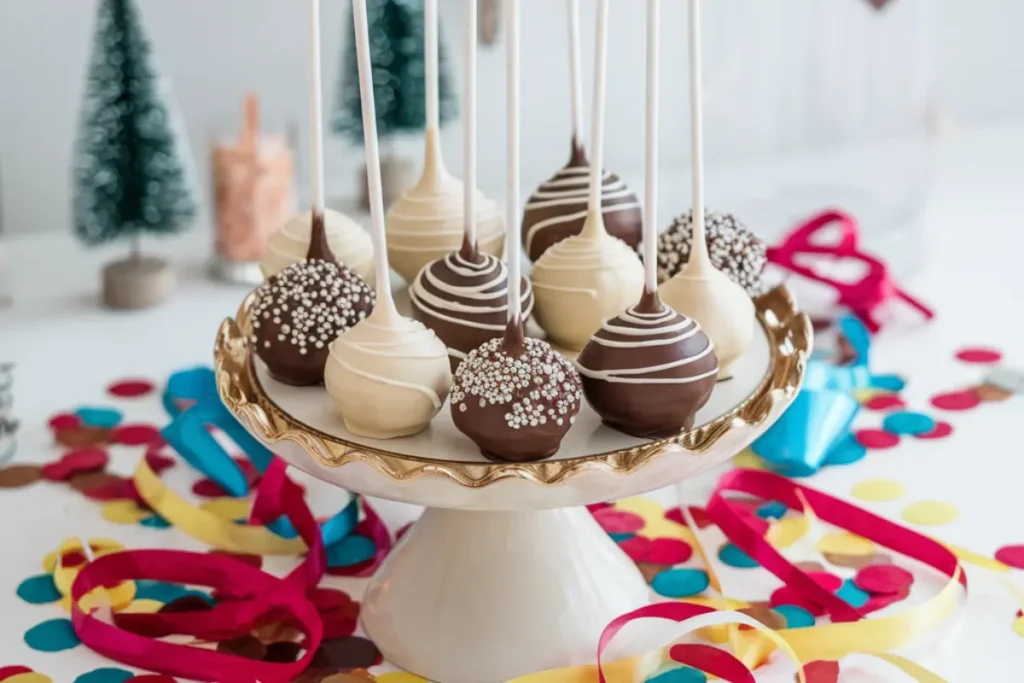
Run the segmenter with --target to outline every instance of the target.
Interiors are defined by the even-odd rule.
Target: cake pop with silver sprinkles
[[[766,247],[763,241],[747,229],[745,225],[730,213],[706,211],[705,216],[707,245],[711,262],[715,267],[745,289],[750,296],[757,296],[763,292],[762,274],[767,263]],[[686,212],[675,219],[671,226],[658,237],[658,282],[662,283],[675,276],[689,260],[693,234],[692,212]]]

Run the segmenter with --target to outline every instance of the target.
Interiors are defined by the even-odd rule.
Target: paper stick
[[[520,235],[521,231],[520,216],[519,99],[519,9],[518,0],[505,0],[506,8],[507,92],[507,160],[508,166],[507,189],[507,218],[506,257],[508,269],[508,315],[510,323],[516,324],[521,320],[520,279]]]
[[[426,98],[426,126],[428,130],[437,130],[439,126],[438,57],[438,9],[437,0],[425,0],[424,7],[425,88]]]
[[[323,149],[322,134],[322,106],[320,40],[320,0],[309,0],[310,22],[309,51],[310,65],[310,111],[312,171],[311,182],[313,212],[322,214],[324,209]]]
[[[582,100],[581,67],[579,30],[579,0],[567,0],[567,16],[569,33],[570,67],[570,99],[572,123],[572,137],[574,145],[582,145],[583,135]]]
[[[603,168],[603,151],[604,105],[607,55],[607,27],[609,8],[609,0],[598,0],[597,31],[595,46],[595,72],[591,140],[591,162],[588,212],[593,216],[601,216],[601,192]],[[594,221],[598,225],[603,225],[603,221]]]
[[[466,11],[464,45],[464,116],[463,128],[464,180],[464,210],[465,232],[467,241],[475,252],[477,246],[475,201],[476,197],[476,101],[477,35],[477,0],[465,0]]]
[[[259,99],[257,94],[251,92],[246,95],[244,103],[244,113],[243,128],[241,136],[241,146],[248,151],[253,152],[257,146],[259,134]]]
[[[658,117],[659,95],[659,42],[660,0],[648,0],[646,38],[647,42],[646,61],[646,86],[645,169],[645,195],[643,225],[643,243],[646,292],[657,292],[657,227]]]
[[[689,11],[690,100],[691,108],[692,211],[693,231],[691,254],[689,262],[699,267],[710,264],[710,258],[707,251],[703,189],[703,158],[701,53],[700,0],[690,0]]]
[[[385,236],[384,212],[379,153],[369,42],[366,0],[353,0],[356,47],[362,109],[371,220],[371,236],[373,241],[375,261],[376,291],[377,299],[375,309],[379,308],[384,312],[397,314],[390,288],[389,267]]]

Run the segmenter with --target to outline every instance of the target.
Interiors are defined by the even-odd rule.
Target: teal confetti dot
[[[803,608],[795,605],[779,605],[771,608],[785,620],[787,628],[805,628],[814,626],[815,622],[815,618],[810,612]]]
[[[898,375],[890,374],[885,375],[878,375],[871,378],[870,387],[886,390],[892,392],[900,392],[906,387],[906,381]]]
[[[683,598],[698,595],[709,587],[709,578],[706,572],[698,569],[682,568],[664,570],[656,575],[651,584],[652,588],[660,595],[671,598]]]
[[[376,545],[372,539],[356,534],[352,534],[327,547],[326,551],[328,567],[350,567],[371,560],[377,552]]]
[[[64,618],[59,618],[40,623],[28,630],[24,635],[24,641],[31,649],[43,652],[57,652],[70,649],[79,645],[80,641],[74,631],[71,620]]]
[[[728,543],[719,550],[718,555],[719,560],[728,566],[743,569],[755,568],[759,566],[758,562],[744,552],[732,543]]]
[[[143,519],[139,523],[140,525],[152,528],[170,528],[170,523],[159,515],[153,515]]]
[[[934,429],[936,424],[935,420],[924,414],[906,411],[901,411],[887,415],[883,421],[883,429],[888,432],[900,435],[916,435],[928,433]]]
[[[852,580],[847,579],[836,592],[837,597],[842,599],[854,608],[859,608],[864,606],[869,600],[869,594],[857,587]]]
[[[706,674],[696,669],[686,666],[667,670],[647,679],[645,683],[704,683],[708,680]]]
[[[113,408],[97,407],[82,407],[74,412],[82,421],[84,425],[93,427],[108,428],[112,428],[116,426],[121,422],[123,415],[119,410]]]
[[[25,579],[17,588],[16,593],[23,600],[31,604],[48,604],[60,600],[62,596],[54,583],[52,575],[48,574],[42,574]]]
[[[97,669],[79,676],[75,679],[75,683],[123,683],[131,679],[135,676],[132,672],[117,668],[108,668]]]
[[[633,533],[610,533],[609,535],[612,540],[617,543],[621,543],[631,539],[636,535]]]
[[[778,501],[768,501],[759,506],[756,511],[756,515],[763,519],[782,519],[788,510],[786,505]]]
[[[824,464],[832,466],[852,464],[864,458],[867,452],[866,448],[858,442],[853,434],[848,434],[835,446],[830,450],[825,459]]]
[[[189,593],[188,589],[176,584],[158,581],[148,580],[138,580],[136,583],[136,592],[135,599],[149,599],[164,603],[167,603],[177,599]]]

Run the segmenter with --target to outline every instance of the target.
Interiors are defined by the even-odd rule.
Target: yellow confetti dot
[[[152,515],[152,512],[143,509],[133,500],[117,500],[106,503],[103,507],[102,512],[103,518],[113,523],[130,525],[136,524],[141,520]]]
[[[43,674],[35,672],[28,672],[15,675],[4,679],[5,683],[53,683],[51,678]]]
[[[879,395],[887,395],[893,393],[883,389],[873,388],[862,388],[853,390],[852,393],[853,397],[860,403],[864,403]]]
[[[747,469],[752,469],[770,471],[770,467],[764,459],[757,455],[751,449],[746,449],[733,458],[733,464],[736,468]]]
[[[790,547],[806,535],[810,529],[810,519],[802,517],[791,517],[776,521],[771,524],[766,535],[767,540],[777,549],[782,549]]]
[[[1012,627],[1014,632],[1018,635],[1024,637],[1024,617],[1019,617],[1015,619]]]
[[[86,612],[98,607],[108,606],[115,611],[122,611],[131,604],[136,592],[136,587],[134,581],[126,581],[109,590],[102,587],[98,587],[82,597],[79,603],[81,609]],[[67,612],[71,612],[71,600],[69,595],[65,595],[61,600],[61,607]]]
[[[149,599],[136,599],[126,605],[123,609],[119,610],[122,613],[137,613],[141,614],[156,613],[165,604],[157,600]]]
[[[938,501],[920,501],[908,505],[901,513],[904,520],[911,523],[922,525],[939,525],[953,522],[959,515],[958,509],[951,504]]]
[[[648,538],[669,538],[692,542],[692,534],[687,527],[667,519],[664,517],[665,510],[657,501],[643,497],[634,497],[617,501],[613,506],[616,509],[632,513],[642,518],[645,524],[638,534]]]
[[[817,550],[822,553],[861,556],[875,554],[875,544],[871,540],[846,532],[827,534],[821,538],[817,546]]]
[[[852,496],[863,501],[874,502],[890,502],[902,498],[906,492],[905,488],[900,482],[885,478],[876,478],[863,481],[855,485],[850,492]]]
[[[223,497],[213,499],[205,502],[200,505],[201,509],[224,519],[231,521],[248,518],[251,508],[251,504],[248,500],[240,498]]]
[[[377,683],[428,683],[427,679],[405,672],[393,672],[376,676]]]

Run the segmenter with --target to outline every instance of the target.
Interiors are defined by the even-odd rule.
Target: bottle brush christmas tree
[[[133,0],[101,0],[74,164],[74,220],[76,233],[85,244],[94,245],[118,239],[130,239],[131,257],[107,266],[103,274],[103,293],[106,304],[127,309],[157,304],[174,289],[175,275],[167,262],[140,254],[141,233],[167,234],[180,231],[192,225],[197,209],[187,152],[180,143],[165,96],[163,81],[152,64],[151,49]]]

